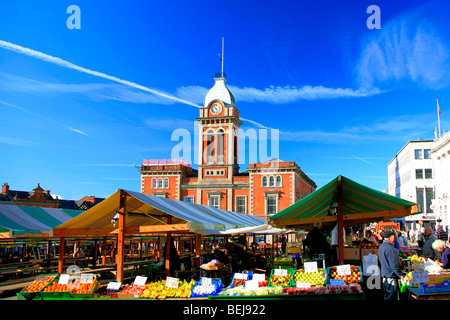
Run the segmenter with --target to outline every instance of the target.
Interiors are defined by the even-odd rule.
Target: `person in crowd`
[[[446,231],[444,230],[440,224],[441,223],[437,223],[436,226],[435,236],[437,240],[440,240],[447,241],[448,237],[448,235]]]
[[[336,222],[336,224],[332,231],[331,240],[331,264],[333,265],[337,265],[339,261],[339,244],[338,229],[338,225]],[[345,228],[343,228],[343,240],[345,244],[345,241],[346,235]]]
[[[399,252],[394,246],[394,242],[396,239],[396,233],[393,231],[387,230],[383,232],[384,239],[383,243],[379,246],[378,257],[380,262],[381,268],[381,274],[383,281],[383,286],[384,300],[398,300],[398,279],[402,279],[404,275],[403,274],[400,262],[399,256]]]
[[[286,253],[286,247],[287,243],[286,238],[284,235],[281,238],[281,246],[282,254],[285,255]]]
[[[399,241],[400,247],[401,248],[405,247],[409,247],[409,243],[407,237],[402,233],[404,232],[399,231],[398,234]]]
[[[325,254],[325,263],[328,265],[330,262],[330,256],[331,250],[330,246],[325,237],[320,230],[318,225],[314,225],[313,229],[307,234],[306,240],[306,244],[309,249],[309,256],[311,260],[313,257],[321,254]]]
[[[365,233],[365,239],[370,242],[373,243],[377,243],[378,241],[378,240],[375,236],[370,229],[367,229]]]
[[[419,230],[418,228],[416,235],[416,241],[418,245],[419,248],[422,249],[424,244],[424,238],[425,228],[423,227]]]
[[[409,241],[412,242],[410,243],[415,242],[416,239],[415,238],[416,230],[413,228],[411,228],[409,232]]]
[[[440,252],[441,254],[440,262],[443,269],[450,269],[450,249],[447,245],[446,241],[437,239],[433,242],[432,247],[435,251]]]
[[[436,252],[432,247],[433,242],[437,239],[436,238],[431,227],[426,227],[424,230],[424,239],[425,239],[423,247],[423,255],[427,258],[434,260],[435,260],[439,258],[439,254],[436,254]]]

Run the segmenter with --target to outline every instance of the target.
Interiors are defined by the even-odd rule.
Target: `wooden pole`
[[[48,248],[47,246],[48,254],[48,267],[51,267],[52,259],[53,259],[52,252],[52,242],[50,239],[48,242]]]
[[[171,276],[171,263],[170,259],[171,255],[171,249],[172,235],[172,231],[171,233],[170,231],[166,233],[167,237],[166,237],[165,256],[165,266],[166,276]],[[167,218],[167,224],[171,224],[172,222],[172,216],[168,215]]]
[[[337,210],[338,226],[338,247],[339,253],[338,251],[339,259],[339,264],[343,264],[344,262],[344,241],[343,236],[344,238],[343,230],[344,226],[343,221],[343,214],[342,193],[342,185],[341,176],[339,176],[337,190],[338,206]]]
[[[104,267],[106,266],[106,262],[107,246],[107,238],[105,235],[103,239],[102,250],[102,266]]]
[[[65,256],[66,242],[65,238],[60,238],[59,254],[58,269],[58,273],[60,274],[64,273],[63,272],[65,261]]]
[[[119,207],[118,234],[118,241],[117,250],[116,263],[117,267],[116,282],[123,282],[124,276],[124,269],[125,247],[125,236],[126,214],[126,194],[124,190],[120,190],[120,203]]]

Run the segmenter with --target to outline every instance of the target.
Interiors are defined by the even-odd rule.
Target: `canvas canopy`
[[[217,235],[222,235],[245,234],[258,234],[273,235],[277,235],[289,232],[289,230],[274,227],[268,224],[263,224],[263,225],[252,227],[248,227],[238,228],[223,230],[202,230],[201,232],[202,234]]]
[[[62,237],[111,235],[117,232],[117,227],[112,224],[113,219],[122,208],[126,216],[126,223],[124,233],[129,234],[144,234],[170,232],[177,232],[182,233],[191,232],[200,233],[204,230],[224,230],[245,227],[252,227],[264,224],[267,220],[253,216],[227,211],[202,205],[184,202],[126,190],[120,190],[84,213],[60,225],[53,229],[54,235]],[[121,203],[121,194],[125,195]]]
[[[83,210],[65,209],[40,207],[16,205],[4,204],[0,204],[0,235],[2,238],[25,237],[43,237],[48,236],[51,230],[55,227],[77,216],[83,212]]]
[[[364,223],[382,221],[405,216],[417,213],[417,208],[415,203],[384,193],[362,185],[342,176],[338,176],[314,192],[287,208],[281,211],[270,218],[274,225],[281,227],[300,228],[307,230],[311,229],[315,223],[320,223],[324,224],[329,223],[335,224],[338,220],[339,206],[342,219],[343,225],[347,227],[364,224]]]

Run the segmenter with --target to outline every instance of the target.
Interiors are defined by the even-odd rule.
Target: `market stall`
[[[253,227],[263,225],[265,220],[257,217],[223,210],[197,204],[190,203],[119,189],[118,191],[91,209],[65,223],[53,229],[53,236],[59,237],[61,242],[60,251],[64,252],[64,242],[66,238],[83,236],[84,237],[117,236],[117,252],[116,256],[117,274],[117,281],[122,282],[124,265],[125,250],[125,240],[126,236],[134,235],[141,236],[156,234],[163,234],[166,238],[166,243],[171,244],[176,234],[195,234],[195,255],[200,258],[201,236],[205,230],[213,230],[220,231],[245,227]],[[172,245],[165,245],[165,268],[167,277],[171,275],[171,255],[174,251]],[[59,255],[64,258],[64,253]],[[60,261],[61,266],[65,261]],[[61,267],[58,272],[62,273]]]
[[[372,222],[383,221],[394,218],[406,216],[417,213],[417,206],[413,203],[370,188],[357,183],[343,176],[338,176],[314,192],[287,208],[281,211],[270,218],[271,223],[277,227],[295,229],[311,230],[315,224],[319,223],[327,226],[331,229],[337,224],[338,228],[339,252],[339,264],[344,263],[344,242],[343,231],[344,227],[350,227]]]

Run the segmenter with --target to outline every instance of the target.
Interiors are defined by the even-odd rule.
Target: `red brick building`
[[[214,85],[207,93],[197,121],[199,125],[199,157],[198,170],[194,169],[187,163],[181,160],[144,160],[141,167],[141,192],[143,193],[206,205],[231,211],[266,217],[276,213],[301,199],[315,190],[316,185],[300,168],[293,160],[287,162],[276,159],[261,163],[251,163],[245,172],[239,172],[239,156],[238,151],[240,120],[234,97],[227,87],[224,74],[219,74],[215,79]]]

